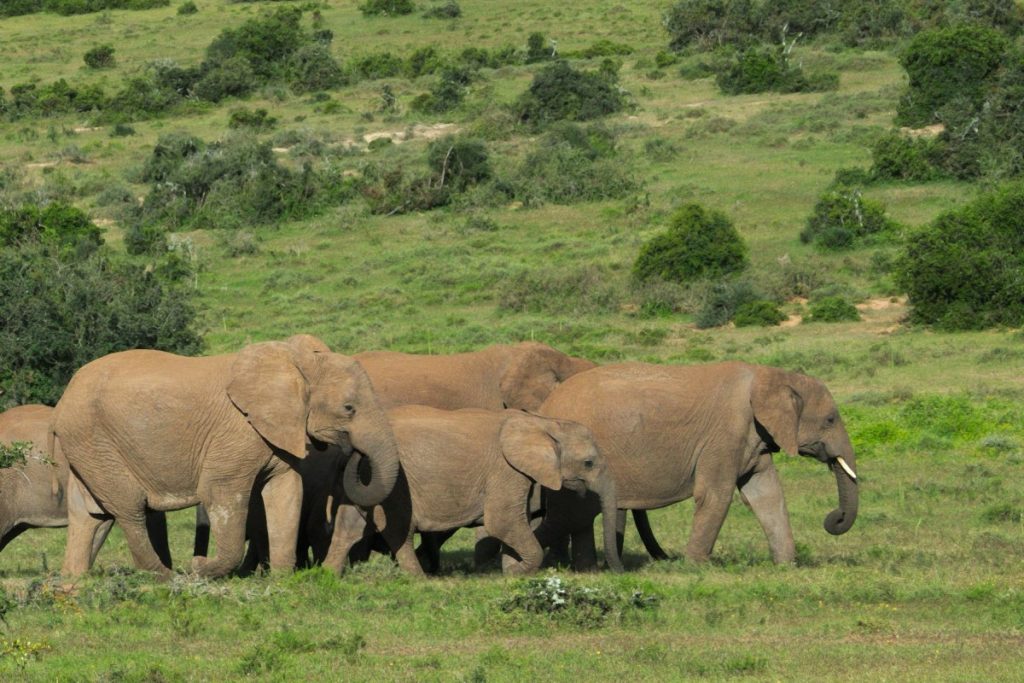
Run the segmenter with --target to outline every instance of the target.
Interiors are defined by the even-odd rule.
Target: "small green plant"
[[[809,304],[809,312],[803,322],[838,322],[859,321],[861,317],[859,312],[854,305],[841,296],[828,296]]]
[[[229,117],[228,127],[233,129],[246,128],[255,131],[265,131],[270,130],[275,127],[277,121],[276,117],[270,116],[267,110],[262,108],[251,110],[243,108],[231,110]]]
[[[102,69],[111,68],[115,65],[116,61],[114,56],[115,52],[115,48],[108,44],[92,47],[85,53],[83,58],[86,66],[92,69]]]
[[[695,315],[696,326],[700,329],[705,329],[724,325],[731,321],[741,308],[759,301],[763,300],[763,296],[747,280],[742,279],[734,281],[726,280],[713,283],[704,296],[701,304]]]
[[[548,576],[521,581],[514,588],[510,596],[502,600],[499,606],[502,611],[508,613],[521,612],[543,616],[555,621],[563,622],[586,628],[601,627],[612,616],[623,616],[627,611],[653,609],[659,602],[658,598],[636,590],[626,597],[607,590],[587,586],[556,576]]]
[[[193,15],[199,12],[199,10],[195,3],[191,0],[188,0],[179,6],[177,10],[177,14],[181,16]]]
[[[136,131],[134,127],[129,124],[123,123],[117,123],[111,127],[110,134],[111,137],[126,137],[135,135]]]
[[[826,249],[835,250],[849,248],[869,237],[892,232],[897,228],[897,224],[886,216],[884,206],[879,203],[862,198],[862,189],[836,186],[820,197],[800,236],[802,242],[816,244]]]
[[[659,279],[674,282],[688,282],[704,277],[713,278],[743,270],[747,265],[746,247],[731,221],[725,214],[715,210],[709,210],[697,204],[687,204],[676,211],[672,216],[667,230],[651,239],[642,246],[633,267],[633,276],[640,281]]]
[[[449,187],[452,191],[461,192],[470,186],[489,179],[492,173],[487,148],[481,140],[470,138],[451,136],[446,136],[431,142],[427,150],[427,164],[437,179],[437,187]]]
[[[543,34],[539,32],[534,32],[529,35],[527,40],[526,63],[533,63],[550,60],[555,57],[555,51],[552,45],[548,44]]]
[[[0,662],[11,661],[20,670],[24,670],[29,662],[39,659],[42,654],[51,650],[51,646],[45,642],[34,642],[26,639],[16,638],[0,638]]]
[[[8,444],[0,443],[0,468],[6,468],[14,466],[24,465],[27,461],[27,458],[31,453],[33,445],[31,442],[16,441]]]
[[[415,11],[415,6],[412,0],[365,0],[359,7],[360,12],[365,16],[376,16],[380,15],[389,16],[397,16],[410,14]]]
[[[760,326],[777,326],[788,318],[780,309],[777,303],[761,299],[744,303],[737,308],[732,320],[737,327]]]
[[[247,676],[272,673],[281,666],[281,653],[267,645],[259,644],[249,649],[242,657],[237,667],[237,672]]]
[[[425,10],[423,14],[424,18],[449,19],[459,18],[462,14],[461,8],[456,0],[449,0],[442,4],[435,5]]]
[[[799,92],[817,92],[838,89],[838,73],[821,73],[807,76],[801,68],[790,63],[789,55],[792,45],[784,43],[781,47],[757,47],[744,50],[738,53],[734,61],[716,76],[716,82],[722,92],[732,95],[773,91],[786,93]]]

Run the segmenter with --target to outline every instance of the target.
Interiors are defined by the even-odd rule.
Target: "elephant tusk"
[[[836,460],[849,477],[855,481],[857,480],[857,476],[850,466],[846,462],[842,457],[837,457]]]

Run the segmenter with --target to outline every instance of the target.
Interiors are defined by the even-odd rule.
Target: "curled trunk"
[[[831,463],[830,466],[836,479],[839,503],[839,507],[828,514],[824,522],[824,527],[827,532],[834,535],[840,535],[847,532],[852,526],[857,516],[859,500],[857,482],[837,463]],[[854,467],[853,456],[845,456],[846,463],[852,468]]]
[[[353,504],[363,507],[369,507],[379,504],[391,493],[399,473],[399,457],[397,443],[387,422],[383,419],[362,434],[356,432],[352,434],[353,453],[345,467],[343,475],[343,486],[346,495]],[[369,467],[369,480],[364,484],[359,474],[361,467]]]

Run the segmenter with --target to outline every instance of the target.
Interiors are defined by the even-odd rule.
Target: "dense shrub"
[[[347,83],[347,76],[325,45],[315,42],[300,47],[289,59],[288,72],[288,79],[293,90],[300,93],[333,89]]]
[[[427,165],[437,179],[437,186],[448,186],[452,191],[459,192],[474,184],[491,178],[491,170],[487,148],[481,140],[451,136],[445,136],[430,143],[427,150]]]
[[[116,61],[114,56],[115,50],[113,46],[106,44],[88,49],[83,57],[86,66],[92,69],[97,69],[110,68],[114,66]]]
[[[777,326],[788,318],[775,302],[759,299],[742,304],[737,309],[733,317],[734,324],[738,327],[761,326]]]
[[[639,183],[631,174],[627,165],[617,158],[615,137],[610,131],[598,125],[584,126],[566,122],[560,122],[553,125],[517,167],[506,183],[512,195],[526,206],[536,206],[549,202],[565,204],[623,197],[638,189]]]
[[[353,75],[361,79],[376,79],[398,77],[406,71],[406,61],[400,57],[387,51],[355,57],[349,64],[349,69]]]
[[[801,68],[790,64],[786,48],[768,47],[758,47],[741,51],[727,68],[719,72],[716,78],[716,83],[723,92],[729,94],[755,93],[773,91],[786,93],[834,90],[838,88],[838,75],[833,73],[825,73],[807,76]]]
[[[251,110],[240,108],[231,111],[229,116],[228,127],[233,129],[242,128],[247,128],[256,131],[264,131],[272,129],[277,123],[276,117],[270,116],[267,110],[262,108]]]
[[[859,321],[861,317],[856,307],[844,298],[840,296],[828,296],[816,301],[812,301],[809,305],[809,312],[803,322],[838,322]]]
[[[236,29],[224,29],[207,48],[207,62],[212,66],[220,66],[235,57],[248,61],[250,68],[260,79],[267,80],[279,76],[291,55],[310,40],[300,26],[302,10],[296,7],[283,7],[265,15],[248,20]]]
[[[195,330],[195,311],[192,301],[193,291],[167,275],[170,271],[180,274],[189,272],[187,264],[177,263],[172,269],[158,263],[156,268],[119,261],[99,246],[98,230],[76,210],[66,206],[39,207],[23,205],[5,211],[4,218],[33,216],[28,231],[21,229],[15,242],[0,250],[0,393],[3,406],[33,402],[55,403],[73,372],[85,363],[106,353],[131,348],[155,348],[191,354],[201,349],[201,341]]]
[[[731,321],[739,309],[764,299],[750,282],[741,279],[736,281],[724,280],[712,283],[710,287],[706,292],[695,316],[695,324],[700,330],[724,325]]]
[[[528,89],[518,98],[516,106],[519,120],[537,126],[560,120],[583,121],[601,117],[622,110],[626,103],[615,82],[602,73],[581,71],[574,68],[567,62],[559,60],[543,68],[537,73]]]
[[[461,16],[462,12],[461,8],[455,0],[449,0],[442,4],[435,5],[425,10],[423,16],[427,18],[454,19]]]
[[[529,35],[527,40],[526,63],[533,63],[550,60],[555,57],[555,52],[552,46],[548,44],[543,34],[538,32],[534,32]]]
[[[385,15],[393,16],[410,14],[415,10],[415,6],[411,0],[366,0],[359,6],[359,10],[366,16]]]
[[[170,0],[4,0],[0,5],[0,16],[17,16],[44,11],[62,15],[76,15],[117,9],[122,10],[142,10],[163,7],[170,5]]]
[[[83,211],[67,204],[57,202],[42,206],[26,204],[0,209],[0,246],[15,247],[25,243],[41,243],[62,253],[84,256],[92,252],[102,244],[101,232]]]
[[[942,176],[941,166],[942,146],[937,140],[924,137],[914,138],[892,130],[878,139],[872,147],[872,161],[871,176],[878,179],[892,180],[928,181]]]
[[[826,191],[818,200],[800,236],[802,242],[816,244],[826,249],[842,249],[851,247],[868,237],[892,231],[896,228],[896,224],[885,215],[885,207],[879,203],[863,198],[861,189],[841,186],[836,186]]]
[[[832,0],[763,0],[759,13],[759,23],[765,36],[777,39],[784,30],[791,34],[801,34],[808,36],[831,32],[837,28],[843,16],[848,10],[848,6],[858,3],[837,3]]]
[[[687,204],[676,211],[672,216],[668,230],[655,236],[642,246],[633,267],[633,273],[636,280],[644,281],[656,278],[674,282],[688,282],[704,277],[712,278],[740,271],[747,266],[746,247],[731,221],[726,215],[718,211],[706,209],[698,204]]]
[[[755,6],[753,0],[680,0],[667,11],[663,18],[663,24],[670,36],[669,48],[676,51],[692,46],[704,49],[708,49],[727,44],[736,44],[752,38],[759,30],[759,21],[755,13]]]
[[[251,65],[248,59],[238,56],[229,58],[210,67],[192,86],[194,94],[199,98],[213,102],[218,102],[228,97],[242,97],[253,91],[259,84],[260,80]]]
[[[199,12],[198,8],[192,0],[188,0],[179,6],[177,10],[177,14],[181,16],[193,15]]]
[[[997,71],[1008,45],[1006,38],[996,30],[975,24],[960,24],[927,31],[915,35],[899,59],[909,78],[908,90],[900,100],[897,111],[897,124],[915,127],[937,122],[939,110],[954,100],[964,100],[971,110],[979,110],[983,102],[987,85]]]
[[[415,98],[411,104],[413,110],[425,113],[443,113],[456,108],[461,104],[465,96],[468,85],[471,81],[472,76],[469,68],[459,67],[445,67],[442,71],[429,93],[424,93]]]
[[[911,320],[948,329],[976,329],[998,325],[1021,326],[1024,322],[1024,232],[1019,228],[1024,214],[1024,184],[1015,183],[987,193],[965,207],[941,215],[928,225],[910,235],[895,268],[897,283],[907,291],[911,308]]]

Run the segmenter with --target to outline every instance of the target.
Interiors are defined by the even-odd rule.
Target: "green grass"
[[[97,570],[68,593],[43,580],[61,564],[64,531],[41,529],[18,538],[1,555],[0,680],[183,680],[234,679],[457,680],[590,679],[683,680],[1017,680],[1024,637],[1024,525],[1024,355],[1020,330],[943,334],[902,325],[906,305],[878,264],[896,252],[896,243],[836,254],[820,252],[797,239],[814,204],[838,168],[870,165],[870,141],[889,127],[905,76],[888,51],[834,52],[813,44],[796,50],[807,68],[840,70],[839,93],[723,97],[710,78],[683,81],[670,66],[661,78],[649,78],[654,56],[668,41],[658,22],[667,2],[592,1],[568,8],[533,0],[515,5],[463,0],[463,19],[363,18],[354,0],[319,6],[338,60],[386,49],[405,56],[421,45],[523,46],[529,33],[539,30],[568,52],[605,38],[634,46],[619,75],[638,106],[606,122],[619,136],[619,158],[644,184],[626,200],[533,208],[490,202],[398,216],[374,216],[358,200],[302,222],[253,229],[256,251],[232,257],[216,229],[181,234],[193,244],[207,350],[231,351],[248,342],[311,331],[342,352],[378,348],[437,353],[473,349],[494,342],[536,339],[602,362],[630,359],[676,363],[739,359],[803,370],[824,379],[839,402],[857,451],[862,493],[860,517],[850,534],[830,538],[820,524],[835,502],[834,482],[822,466],[805,459],[778,458],[799,551],[797,568],[774,568],[755,518],[737,500],[707,567],[647,562],[634,531],[628,532],[625,576],[559,574],[626,600],[635,589],[659,599],[650,610],[620,610],[599,626],[500,609],[522,585],[493,574],[469,575],[471,534],[462,531],[446,549],[444,577],[423,581],[409,580],[382,557],[338,579],[319,571],[205,583],[185,578],[164,586],[125,571],[130,560],[117,528],[100,555]],[[382,82],[362,82],[333,93],[335,112],[281,89],[268,88],[247,101],[197,107],[177,117],[132,122],[136,135],[115,137],[85,116],[0,122],[0,155],[26,186],[61,193],[102,220],[109,244],[121,243],[117,214],[96,200],[112,184],[145,193],[132,179],[160,134],[183,129],[210,141],[223,136],[233,107],[266,108],[280,123],[265,139],[288,133],[341,145],[375,132],[402,132],[417,124],[449,123],[486,138],[499,174],[513,167],[535,142],[532,134],[511,127],[501,109],[528,85],[535,67],[504,67],[472,85],[466,106],[444,117],[419,117],[407,105],[434,81],[391,79],[400,113],[375,113]],[[728,213],[751,249],[751,276],[757,283],[804,282],[810,290],[864,303],[861,322],[696,330],[690,313],[647,317],[628,276],[640,244],[663,229],[673,208],[692,200]],[[176,3],[165,9],[67,17],[36,15],[5,20],[0,87],[34,80],[118,83],[156,58],[196,64],[213,37],[270,4],[195,0],[200,13],[179,18]],[[905,226],[919,225],[973,197],[973,185],[945,182],[872,186],[865,192]],[[657,534],[667,551],[679,557],[686,542],[693,506],[688,502],[650,513]],[[407,167],[423,163],[425,134],[389,149],[335,158],[351,171],[367,160],[400,159]],[[172,513],[172,551],[183,568],[191,549],[192,512]],[[81,55],[103,41],[117,46],[117,66],[101,73],[85,70]],[[793,316],[806,314],[806,303],[793,297],[782,309]],[[651,139],[666,141],[672,153],[644,154]],[[299,167],[301,159],[282,151],[282,161]]]

